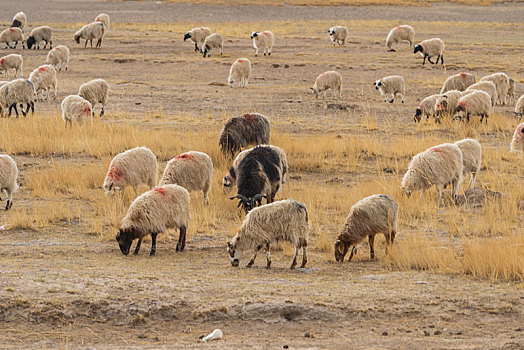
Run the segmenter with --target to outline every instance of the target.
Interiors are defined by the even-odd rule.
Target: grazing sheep
[[[370,255],[371,260],[375,260],[374,249],[374,238],[377,233],[384,233],[386,240],[386,254],[387,254],[389,246],[393,244],[397,230],[398,204],[390,197],[383,194],[369,196],[360,200],[352,206],[343,226],[342,231],[337,238],[334,245],[335,249],[335,257],[337,262],[343,262],[345,256],[349,249],[352,248],[348,261],[357,253],[357,245],[367,237],[369,241]]]
[[[397,46],[400,41],[405,41],[409,42],[411,48],[414,42],[415,31],[412,26],[406,25],[401,25],[391,29],[387,36],[386,41],[386,45],[389,50],[387,50],[393,52],[397,51],[393,47],[393,45]]]
[[[234,160],[227,174],[223,177],[222,183],[224,187],[231,187],[236,185],[236,174],[238,166],[243,159],[255,148],[253,147],[240,152]],[[266,145],[277,152],[279,156],[281,161],[282,179],[282,183],[285,183],[285,179],[288,169],[287,157],[284,151],[280,148],[276,146],[270,145]]]
[[[18,12],[13,18],[13,20],[11,26],[12,27],[17,27],[21,29],[22,31],[23,32],[27,23],[27,18],[24,12]]]
[[[408,169],[403,178],[402,183],[402,187],[405,191],[408,197],[415,191],[422,190],[421,198],[426,190],[433,185],[436,185],[442,204],[444,204],[444,199],[442,193],[442,186],[451,183],[453,187],[452,192],[453,199],[457,202],[458,192],[459,187],[463,179],[463,159],[462,152],[456,144],[445,143],[428,149],[414,156],[409,165]]]
[[[466,94],[472,91],[483,91],[489,94],[491,99],[491,105],[494,106],[498,98],[497,90],[495,85],[493,82],[489,81],[481,81],[479,82],[474,84],[470,86],[465,90],[465,94]]]
[[[101,47],[102,40],[106,30],[104,24],[101,22],[92,22],[92,23],[85,25],[79,30],[74,34],[74,39],[79,45],[81,39],[85,39],[85,48],[87,47],[87,43],[89,40],[93,48],[93,39],[97,39],[96,47]]]
[[[14,28],[8,28],[4,30],[0,33],[0,43],[4,43],[6,44],[6,48],[12,48],[16,49],[18,42],[21,42],[22,46],[23,49],[24,47],[24,39],[23,34],[21,29],[16,27]],[[15,43],[14,47],[9,46],[13,42]]]
[[[463,158],[463,178],[470,172],[472,176],[469,187],[474,187],[477,175],[479,174],[481,166],[482,148],[479,142],[473,139],[464,139],[454,143],[461,150]]]
[[[69,95],[62,101],[61,105],[62,113],[62,117],[67,128],[68,123],[71,128],[73,121],[82,124],[87,121],[92,122],[92,105],[88,101],[81,97],[77,95]]]
[[[509,89],[507,95],[508,98],[506,102],[510,104],[515,103],[516,95],[516,83],[514,79],[510,78],[509,79]]]
[[[26,44],[28,49],[31,49],[34,45],[36,49],[40,49],[40,44],[43,40],[45,42],[44,49],[46,48],[49,42],[50,49],[52,49],[52,28],[48,26],[42,26],[34,28],[31,32],[27,40]]]
[[[65,65],[65,70],[68,70],[68,66],[70,54],[70,51],[68,47],[64,45],[60,45],[49,51],[47,58],[46,63],[54,66],[55,70],[61,71],[63,65]]]
[[[309,221],[307,209],[304,204],[293,199],[287,199],[258,207],[249,212],[246,217],[237,233],[230,242],[227,243],[227,250],[232,265],[236,267],[239,266],[240,258],[245,251],[254,251],[254,255],[248,263],[246,267],[250,267],[254,264],[257,253],[260,249],[265,248],[267,255],[267,263],[266,268],[270,269],[271,265],[270,250],[270,244],[274,242],[289,242],[295,249],[292,265],[289,269],[294,269],[297,264],[297,260],[299,249],[302,249],[303,256],[302,261],[301,268],[305,268],[307,261],[307,255],[306,251],[308,236],[308,229]]]
[[[405,82],[403,77],[396,75],[388,76],[374,82],[375,89],[380,91],[381,95],[385,97],[384,102],[388,102],[388,95],[392,96],[391,97],[390,103],[393,103],[396,96],[400,94],[401,102],[404,103],[405,86]]]
[[[517,101],[515,107],[514,113],[520,120],[524,114],[524,95],[522,95]]]
[[[251,62],[246,58],[239,58],[231,65],[228,81],[230,88],[233,88],[235,80],[238,84],[240,88],[248,86],[248,81],[251,74]]]
[[[137,255],[141,245],[142,239],[148,235],[152,236],[152,244],[150,256],[154,256],[156,252],[156,242],[157,234],[163,232],[171,228],[176,228],[180,230],[180,234],[176,248],[176,252],[182,252],[185,246],[186,234],[189,221],[190,203],[190,199],[188,191],[181,186],[169,184],[154,189],[146,192],[136,198],[130,206],[125,217],[123,218],[117,234],[116,239],[123,254],[128,256],[133,239],[139,239],[133,255]]]
[[[521,123],[516,127],[512,140],[510,148],[510,152],[520,152],[524,151],[524,123]]]
[[[476,83],[476,79],[474,75],[469,73],[461,72],[447,78],[440,92],[442,95],[448,91],[454,90],[463,91],[467,89],[470,86]]]
[[[253,46],[255,49],[255,57],[259,56],[258,55],[259,48],[263,48],[263,53],[266,57],[266,50],[268,55],[271,55],[272,48],[274,44],[274,34],[270,31],[264,31],[262,32],[254,32],[251,34],[251,38],[253,41]]]
[[[194,28],[190,31],[184,34],[184,40],[185,42],[188,38],[189,39],[194,42],[195,46],[195,51],[201,51],[198,47],[198,42],[203,43],[206,37],[210,35],[211,35],[211,29],[206,27],[201,27],[199,28]]]
[[[278,153],[273,149],[267,146],[257,146],[240,162],[236,171],[237,187],[237,195],[229,199],[239,199],[238,206],[242,206],[246,214],[256,206],[261,204],[262,198],[266,197],[267,203],[273,202],[276,194],[281,187],[282,183],[282,164]]]
[[[34,85],[37,97],[38,98],[39,93],[42,91],[41,100],[43,100],[45,91],[45,99],[48,100],[49,96],[49,91],[52,87],[54,91],[54,100],[56,100],[57,94],[57,74],[55,68],[51,65],[47,64],[39,67],[34,70],[30,75],[28,80],[32,82]]]
[[[18,119],[19,115],[17,105],[20,105],[27,104],[27,108],[25,113],[22,108],[22,115],[26,117],[31,107],[32,115],[34,114],[35,88],[31,81],[23,79],[17,79],[6,84],[0,88],[0,94],[2,97],[0,100],[0,113],[2,113],[3,108],[8,108],[8,116],[11,116],[12,109],[14,109]]]
[[[224,54],[223,53],[223,47],[224,41],[223,36],[217,33],[215,33],[206,37],[203,43],[201,53],[202,51],[203,57],[210,56],[210,53],[211,49],[220,49],[220,55]]]
[[[109,85],[104,79],[95,79],[81,85],[79,89],[78,95],[90,102],[93,108],[92,112],[94,117],[94,108],[96,104],[100,103],[102,107],[100,114],[101,118],[104,114],[105,110],[105,106],[107,102],[109,91]]]
[[[1,72],[5,71],[6,77],[7,78],[9,78],[9,72],[10,68],[15,70],[14,78],[16,78],[17,74],[20,73],[18,77],[22,78],[23,72],[23,58],[21,55],[15,54],[10,54],[0,58],[0,72]]]
[[[95,22],[99,22],[103,23],[107,31],[108,29],[109,31],[110,23],[110,19],[109,15],[105,14],[106,13],[102,13],[98,15],[97,15],[95,19]]]
[[[422,117],[426,115],[426,120],[428,120],[430,116],[434,116],[435,114],[435,108],[437,99],[442,95],[437,94],[426,97],[422,100],[419,105],[414,116],[414,121],[416,122],[420,122]],[[437,120],[436,117],[435,120]]]
[[[209,201],[208,194],[211,188],[213,172],[213,164],[211,158],[205,153],[194,151],[189,151],[173,158],[167,164],[161,179],[159,185],[170,184],[176,184],[185,188],[189,191],[203,191],[203,203],[208,205]]]
[[[426,59],[432,64],[438,64],[440,58],[442,64],[444,63],[443,54],[445,46],[443,41],[439,38],[431,38],[433,39],[428,39],[421,42],[415,46],[414,51],[415,55],[418,51],[424,57],[423,64],[424,66]],[[437,56],[436,62],[431,62],[431,57],[435,57],[433,56]]]
[[[481,117],[480,122],[485,118],[487,125],[488,118],[492,112],[492,100],[489,94],[483,91],[475,90],[470,93],[465,95],[458,100],[457,106],[455,110],[455,118],[459,119],[463,119],[464,113],[468,122],[469,122],[471,115],[477,115]]]
[[[490,75],[482,77],[480,81],[489,81],[493,82],[496,87],[497,99],[494,103],[502,105],[502,104],[506,104],[506,101],[508,97],[508,93],[510,90],[510,78],[504,73],[500,72],[498,73],[494,73]]]
[[[10,209],[13,204],[12,195],[17,192],[19,186],[17,182],[18,174],[18,169],[16,164],[14,160],[8,155],[0,155],[0,192],[5,192],[7,195],[7,201],[5,209],[6,211]]]
[[[437,122],[440,123],[440,119],[441,119],[443,115],[453,116],[459,100],[463,95],[463,92],[456,90],[451,90],[446,92],[437,99],[435,106],[435,117]]]
[[[326,97],[327,90],[331,89],[335,97],[341,98],[341,91],[342,77],[338,72],[334,71],[327,71],[318,75],[312,88],[311,89],[312,94],[314,94],[317,99],[319,94],[323,93],[323,98],[327,98]]]
[[[328,32],[330,36],[330,40],[331,40],[334,46],[336,46],[336,44],[343,45],[348,34],[348,28],[344,26],[335,26],[330,28],[329,28]]]
[[[220,148],[225,154],[229,153],[232,157],[243,147],[269,143],[270,135],[270,124],[268,118],[258,113],[252,113],[237,117],[232,118],[227,121],[221,131],[219,142]]]
[[[105,178],[103,186],[106,194],[116,190],[124,190],[126,186],[133,186],[136,194],[138,192],[138,185],[146,184],[150,189],[154,188],[157,182],[158,172],[158,165],[156,157],[151,150],[145,147],[138,147],[124,151],[116,155],[112,160]]]

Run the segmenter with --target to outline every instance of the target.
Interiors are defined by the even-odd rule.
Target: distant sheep
[[[16,49],[18,42],[21,42],[22,46],[23,49],[24,47],[24,39],[23,34],[21,29],[16,27],[14,28],[8,28],[4,30],[0,33],[0,43],[4,43],[6,44],[6,48],[12,48]],[[9,45],[14,42],[14,48]]]
[[[260,144],[268,144],[270,139],[270,123],[267,117],[257,113],[251,113],[229,119],[222,128],[219,140],[219,144],[222,151],[226,154],[231,154],[233,157],[241,148]]]
[[[159,185],[170,184],[176,184],[185,188],[189,191],[203,191],[203,202],[208,205],[209,201],[208,194],[211,188],[213,172],[213,164],[211,158],[205,153],[194,151],[189,151],[173,158],[167,164],[161,179]]]
[[[270,243],[283,242],[289,242],[295,249],[293,260],[290,269],[294,269],[297,264],[297,259],[300,248],[303,254],[301,268],[305,268],[307,261],[307,255],[306,251],[308,236],[308,231],[309,221],[307,208],[304,204],[293,199],[287,199],[258,207],[249,212],[237,233],[231,241],[227,243],[227,250],[232,265],[236,267],[239,266],[240,258],[245,251],[254,251],[254,255],[248,263],[246,267],[250,267],[254,264],[257,253],[263,248],[267,251],[267,269],[271,268],[270,247]]]
[[[26,116],[31,108],[33,115],[34,113],[35,89],[34,85],[31,81],[23,79],[17,79],[6,84],[0,88],[0,94],[3,98],[0,98],[0,114],[3,108],[8,108],[9,113],[8,116],[11,116],[12,109],[14,109],[18,119],[19,115],[17,105],[22,106],[24,104],[28,105],[26,111],[22,111],[23,116]]]
[[[481,166],[482,148],[479,142],[473,139],[464,139],[453,143],[462,151],[463,159],[463,178],[470,172],[472,176],[469,187],[474,187],[477,175],[479,174]]]
[[[466,117],[466,119],[469,123],[470,116],[475,115],[480,116],[480,123],[485,118],[487,125],[488,118],[492,113],[492,103],[491,96],[487,93],[483,91],[475,90],[470,93],[465,95],[459,99],[455,112],[455,118],[462,119],[464,114]]]
[[[414,116],[414,121],[416,122],[420,122],[422,117],[426,116],[426,121],[430,117],[436,116],[435,115],[435,108],[437,99],[442,95],[437,94],[426,97],[422,100],[419,105]]]
[[[11,26],[12,28],[17,27],[21,29],[22,31],[23,32],[27,23],[27,18],[24,12],[18,12],[13,18],[13,20]]]
[[[442,94],[448,91],[454,90],[463,91],[467,89],[470,86],[476,83],[476,79],[474,75],[469,73],[461,72],[447,78],[440,92]]]
[[[55,68],[51,65],[47,64],[39,67],[34,70],[30,75],[28,80],[32,82],[34,85],[37,97],[38,97],[41,91],[41,100],[43,100],[45,92],[45,99],[48,100],[49,96],[49,92],[51,88],[53,88],[54,94],[54,100],[56,100],[57,94],[57,74]]]
[[[311,89],[312,94],[318,99],[319,94],[323,94],[323,98],[326,98],[326,93],[330,89],[335,97],[341,98],[341,93],[342,77],[338,72],[334,71],[327,71],[318,75],[312,88]]]
[[[432,64],[438,64],[440,58],[442,64],[444,63],[443,54],[445,46],[443,41],[439,38],[433,38],[431,39],[425,40],[416,45],[414,49],[414,53],[420,52],[420,54],[424,57],[423,64],[424,66],[426,59]],[[437,57],[436,63],[431,61],[431,57],[436,57]]]
[[[107,31],[108,29],[109,31],[110,23],[110,19],[109,15],[105,14],[106,13],[102,13],[98,15],[97,15],[95,19],[95,22],[99,22],[103,23]]]
[[[266,56],[266,50],[268,55],[270,55],[274,44],[274,34],[270,31],[264,31],[262,32],[254,32],[251,34],[251,38],[253,41],[253,46],[255,49],[255,56],[257,58],[259,49],[262,48],[264,56]]]
[[[458,104],[458,100],[463,96],[463,92],[456,90],[451,90],[446,92],[437,99],[435,106],[435,113],[436,121],[440,123],[440,120],[444,115],[453,116],[455,111]]]
[[[85,123],[87,121],[92,122],[92,105],[88,101],[81,97],[77,95],[70,95],[63,99],[61,104],[62,114],[62,118],[64,121],[67,128],[67,124],[72,127],[73,122],[81,124]]]
[[[14,193],[16,193],[19,187],[17,182],[18,174],[18,169],[16,164],[14,160],[8,155],[0,155],[0,192],[5,192],[7,195],[7,201],[5,209],[7,211],[12,207],[13,203],[12,197]]]
[[[100,114],[101,118],[104,114],[106,105],[109,93],[109,85],[104,79],[95,79],[81,85],[79,89],[78,95],[90,102],[93,108],[92,112],[94,117],[94,108],[97,103],[101,104],[102,108]]]
[[[333,26],[335,27],[331,27],[328,31],[330,36],[330,39],[335,47],[336,44],[343,45],[344,45],[347,36],[349,31],[347,27],[343,26]]]
[[[391,103],[393,103],[395,98],[399,95],[402,103],[404,103],[405,85],[405,81],[403,77],[396,75],[388,76],[374,82],[375,89],[380,91],[381,95],[384,96],[384,102],[387,102],[388,100],[388,96],[391,96],[391,100],[388,101]]]
[[[491,99],[491,105],[494,106],[498,98],[498,95],[496,87],[494,83],[490,81],[481,81],[479,82],[474,84],[468,87],[465,91],[465,95],[472,91],[483,91],[489,94]]]
[[[68,70],[68,66],[70,55],[70,51],[68,47],[64,45],[60,45],[49,51],[47,58],[46,63],[54,66],[55,70],[61,71],[63,65],[65,66],[65,70]]]
[[[35,49],[40,49],[40,44],[42,41],[45,42],[44,49],[46,48],[49,43],[49,49],[52,49],[52,28],[48,26],[41,26],[33,29],[30,34],[26,42],[27,48],[30,49],[35,45]]]
[[[186,238],[186,233],[189,221],[190,203],[190,199],[188,191],[183,187],[176,185],[164,185],[144,193],[135,199],[129,208],[126,215],[122,220],[120,227],[116,236],[121,252],[125,255],[129,254],[130,248],[134,239],[139,239],[133,255],[138,255],[142,240],[146,236],[151,235],[152,241],[150,256],[154,256],[156,252],[156,240],[158,233],[166,232],[167,229],[174,228],[179,229],[180,233],[176,249],[177,252],[184,250]]]
[[[507,95],[508,98],[506,102],[510,104],[515,103],[516,95],[516,83],[514,79],[510,78],[509,81],[509,89]]]
[[[398,212],[398,205],[391,197],[381,194],[364,198],[353,205],[344,223],[342,231],[335,242],[335,257],[337,262],[342,262],[349,249],[352,249],[348,260],[350,261],[357,252],[357,245],[367,237],[369,241],[370,255],[371,260],[375,260],[374,249],[374,238],[377,233],[383,233],[386,238],[386,254],[389,246],[393,244],[397,232]]]
[[[154,188],[157,182],[158,172],[158,165],[156,157],[151,150],[145,147],[138,147],[124,151],[116,155],[112,160],[105,178],[103,186],[106,194],[116,190],[124,190],[126,186],[133,186],[136,194],[138,192],[138,186],[143,184],[147,185],[150,189]]]
[[[485,77],[481,78],[481,81],[490,81],[494,83],[496,87],[497,95],[497,101],[494,102],[501,105],[505,104],[508,97],[508,93],[510,90],[510,79],[507,74],[500,72],[498,73],[494,73]]]
[[[510,152],[520,152],[524,151],[524,123],[521,123],[516,127],[512,140],[510,148]]]
[[[392,46],[397,46],[399,42],[404,41],[409,42],[411,48],[414,42],[415,31],[412,26],[406,25],[401,25],[391,29],[387,36],[386,41],[386,45],[389,51],[395,52],[396,51]]]
[[[228,81],[230,88],[234,88],[234,83],[237,82],[240,88],[245,87],[248,85],[249,78],[251,74],[251,62],[246,58],[238,58],[232,65],[229,72]]]
[[[514,112],[517,117],[519,117],[520,120],[524,114],[524,95],[522,95],[517,101],[516,103]]]
[[[217,33],[215,33],[206,37],[202,46],[202,50],[203,57],[210,56],[209,52],[213,49],[220,49],[220,55],[224,54],[223,53],[223,47],[224,41],[223,36]]]
[[[0,58],[0,72],[5,72],[6,78],[9,79],[9,70],[14,69],[15,71],[14,78],[16,78],[18,74],[21,79],[23,75],[23,56],[16,54],[10,54]]]
[[[105,25],[101,22],[92,22],[92,23],[85,25],[79,30],[74,34],[74,39],[79,45],[81,39],[85,39],[85,48],[87,47],[87,43],[89,40],[93,48],[93,39],[97,40],[95,47],[101,47],[102,40],[106,30]]]
[[[206,37],[210,35],[211,35],[211,29],[206,27],[201,27],[199,28],[194,28],[190,31],[184,34],[184,40],[185,42],[188,38],[189,39],[194,42],[195,46],[195,51],[201,51],[198,47],[198,43],[202,43],[204,42]]]

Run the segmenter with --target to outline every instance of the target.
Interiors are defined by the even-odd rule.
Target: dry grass
[[[431,2],[440,1],[438,0],[268,0],[264,1],[258,0],[195,0],[191,1],[185,0],[166,0],[167,3],[190,3],[195,4],[236,5],[264,5],[283,6],[287,5],[298,6],[359,6],[382,5],[415,6],[430,6]],[[488,6],[493,4],[506,2],[502,0],[448,0],[447,2],[471,5],[477,5]],[[130,1],[128,0],[107,0],[110,1]]]

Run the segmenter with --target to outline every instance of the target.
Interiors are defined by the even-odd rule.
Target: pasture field
[[[431,121],[413,124],[413,112],[424,97],[438,92],[447,76],[463,71],[474,73],[477,78],[499,71],[507,72],[517,83],[517,98],[524,93],[524,4],[519,2],[481,6],[495,1],[458,1],[473,4],[389,2],[403,6],[301,6],[309,1],[264,4],[260,1],[223,2],[77,1],[50,0],[43,3],[25,0],[4,4],[0,23],[4,29],[14,14],[22,9],[28,16],[29,28],[45,24],[54,28],[54,45],[65,44],[71,48],[70,70],[60,72],[57,101],[37,102],[35,116],[0,119],[0,152],[10,154],[19,165],[21,186],[11,210],[0,215],[0,348],[253,348],[427,348],[524,349],[524,156],[508,152],[517,120],[512,114],[513,106],[497,106],[487,125],[475,119],[468,125],[448,120],[439,125]],[[226,244],[245,218],[220,183],[231,162],[218,150],[218,135],[227,118],[251,112],[263,113],[271,120],[271,143],[286,150],[290,171],[277,200],[291,197],[307,204],[310,220],[307,269],[289,270],[293,251],[285,244],[274,247],[272,270],[264,270],[265,258],[260,254],[253,268],[232,267],[226,253]],[[214,177],[209,206],[203,205],[201,193],[191,193],[191,216],[185,252],[174,254],[178,232],[160,233],[156,257],[148,257],[150,240],[146,240],[139,256],[122,256],[115,240],[118,224],[136,195],[130,187],[119,198],[106,197],[101,186],[112,156],[135,146],[147,146],[157,155],[161,172],[169,159],[189,149],[208,153],[214,162]],[[436,189],[408,198],[399,186],[411,158],[428,147],[473,137],[483,145],[482,169],[475,185],[487,191],[498,192],[475,205],[452,205],[447,189],[446,206],[439,206]],[[377,261],[370,261],[365,241],[352,262],[336,263],[332,246],[352,205],[361,198],[378,193],[388,194],[399,203],[399,233],[390,255],[385,256],[383,235],[376,238]],[[61,118],[60,101],[67,95],[76,93],[81,83],[98,77],[106,79],[112,87],[105,115],[90,124],[66,129]],[[397,52],[387,52],[384,42],[389,28],[408,23],[416,29],[416,41],[438,36],[446,42],[445,65],[428,65],[403,42]],[[226,37],[223,57],[213,50],[210,59],[194,52],[192,43],[183,41],[183,33],[196,26],[207,26]],[[99,50],[73,43],[73,32],[102,12],[111,15],[111,27]],[[316,99],[308,92],[318,73],[335,69],[343,76],[342,99]],[[372,85],[376,79],[398,73],[406,79],[405,103],[386,104]],[[251,59],[253,75],[246,89],[231,89],[225,84],[231,63],[242,56]],[[272,56],[255,58],[249,33],[256,30],[273,30],[276,38]],[[1,47],[0,55],[16,52],[24,56],[24,77],[45,61],[47,50],[7,50]],[[346,24],[351,31],[344,47],[332,47],[326,30],[335,24]],[[225,338],[202,346],[198,337],[219,327]],[[469,177],[464,182],[459,194],[466,191]]]

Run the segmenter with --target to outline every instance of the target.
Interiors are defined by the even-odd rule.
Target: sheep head
[[[184,41],[186,41],[186,40],[191,38],[191,34],[192,33],[188,32],[184,34]]]
[[[121,251],[124,255],[128,255],[130,250],[130,248],[134,239],[137,238],[135,231],[131,228],[132,229],[119,229],[116,236],[116,239],[119,245]]]
[[[421,44],[417,44],[414,48],[414,53],[416,54],[417,52],[421,52],[422,54],[423,50],[423,46]]]
[[[237,194],[236,196],[229,198],[232,199],[230,200],[239,199],[239,201],[237,207],[243,206],[242,207],[246,213],[248,212],[257,206],[261,205],[262,198],[267,198],[267,196],[266,195],[258,194],[252,197],[247,197],[241,194]]]
[[[414,122],[417,123],[415,122],[420,122],[422,117],[422,109],[417,107],[416,112],[414,116]]]
[[[251,40],[252,39],[258,36],[257,32],[252,32],[251,36]]]
[[[343,241],[339,239],[337,239],[334,244],[335,250],[335,258],[337,262],[343,262],[345,255],[346,255],[349,248],[349,244],[347,244]]]
[[[28,49],[31,49],[32,47],[36,42],[36,41],[33,36],[30,36],[27,40],[26,44]]]
[[[239,266],[239,259],[240,261],[239,254],[237,249],[237,243],[240,239],[240,238],[237,233],[237,235],[233,238],[232,242],[227,242],[227,250],[232,266],[237,267]]]

